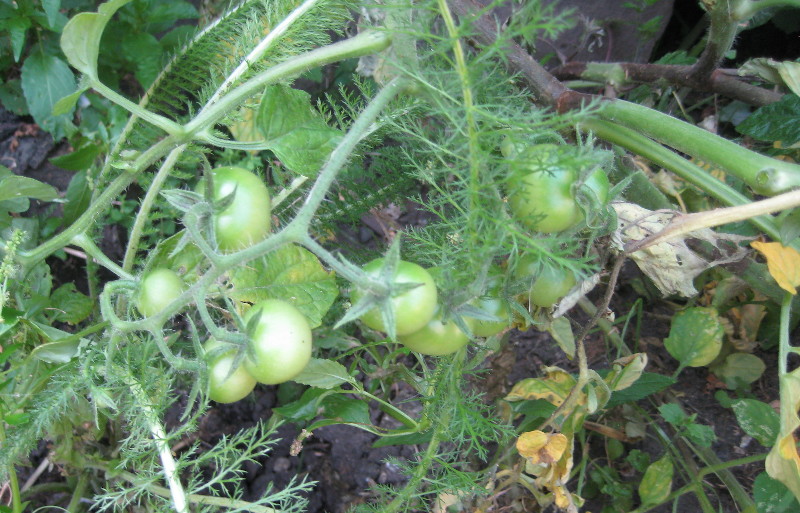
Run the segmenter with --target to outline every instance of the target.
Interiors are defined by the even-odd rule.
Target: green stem
[[[690,74],[694,80],[701,82],[710,79],[711,74],[718,66],[732,45],[738,30],[738,24],[731,18],[730,3],[738,0],[714,0],[714,5],[708,11],[710,23],[705,47],[697,62],[693,65]]]
[[[800,8],[800,0],[742,0],[732,11],[731,16],[734,20],[741,21],[747,20],[762,10],[775,7],[791,7]]]
[[[80,472],[77,483],[72,494],[71,499],[66,509],[68,513],[77,513],[82,509],[80,501],[84,496],[88,487],[89,481],[87,472]]]
[[[131,229],[129,238],[122,266],[123,270],[129,272],[132,270],[136,253],[141,236],[150,211],[165,181],[172,171],[176,162],[188,145],[184,144],[176,147],[167,155],[142,201],[134,223]]]
[[[183,127],[179,124],[165,117],[149,111],[145,108],[129,100],[104,84],[99,81],[92,81],[91,85],[93,89],[105,97],[139,118],[148,122],[158,127],[171,135],[179,135],[183,133]]]
[[[110,259],[85,233],[79,233],[72,238],[70,243],[81,248],[96,262],[113,272],[119,277],[123,279],[130,280],[134,279],[132,275]]]
[[[7,470],[9,477],[9,484],[11,488],[10,492],[12,501],[12,513],[22,513],[22,507],[19,484],[18,477],[13,464],[9,464]],[[4,445],[6,440],[5,424],[4,420],[0,419],[0,446]]]
[[[241,103],[248,98],[263,91],[264,87],[307,70],[341,60],[362,56],[378,52],[388,47],[390,43],[390,38],[388,34],[374,31],[365,31],[354,37],[343,41],[322,47],[294,57],[256,75],[231,91],[198,115],[184,127],[187,134],[197,134],[213,125],[227,115]]]
[[[357,145],[365,134],[369,133],[371,126],[392,99],[404,89],[405,83],[398,79],[394,79],[381,89],[359,115],[340,142],[330,155],[314,184],[308,193],[304,204],[286,229],[292,231],[298,241],[302,238],[301,234],[306,234],[316,212],[324,200],[338,173],[347,161]]]
[[[128,373],[128,380],[131,391],[136,399],[147,422],[156,446],[157,451],[161,460],[164,477],[169,487],[169,495],[175,510],[179,513],[189,513],[186,494],[178,476],[177,466],[172,454],[164,428],[146,393],[139,383]],[[121,373],[127,371],[116,369]]]
[[[598,117],[624,126],[698,159],[715,165],[744,181],[758,194],[773,195],[800,186],[800,165],[779,160],[753,152],[735,143],[696,126],[679,120],[671,116],[643,106],[621,100],[611,100],[603,103],[597,113]]]
[[[727,205],[734,206],[749,204],[750,200],[730,187],[711,176],[698,166],[690,162],[668,149],[645,136],[631,129],[610,122],[593,119],[582,121],[581,126],[592,131],[599,137],[607,141],[621,146],[671,171],[688,182],[698,187],[712,197]],[[758,216],[748,220],[765,233],[776,240],[780,239],[779,230],[771,216]]]
[[[779,334],[779,359],[778,363],[779,369],[779,381],[788,371],[788,359],[789,355],[794,349],[790,342],[789,333],[791,306],[794,295],[786,291],[783,300],[781,304]],[[785,390],[781,390],[780,396],[782,399],[789,397]],[[793,408],[792,404],[782,404],[782,407]]]
[[[319,0],[305,0],[301,5],[296,8],[276,26],[272,28],[262,41],[247,55],[237,67],[225,80],[206,103],[200,112],[204,111],[211,105],[218,101],[221,96],[238,80],[251,68],[252,64],[259,60],[273,45],[280,37],[284,35],[295,21],[305,14],[315,6]]]

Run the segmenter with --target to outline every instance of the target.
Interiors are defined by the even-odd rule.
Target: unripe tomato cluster
[[[207,357],[209,381],[209,397],[217,402],[228,403],[237,401],[247,396],[257,383],[276,384],[295,378],[310,361],[312,348],[312,334],[308,321],[298,309],[288,302],[277,299],[267,299],[251,306],[243,318],[245,325],[251,328],[245,354],[234,370],[237,351],[232,345],[228,351],[220,350],[224,343],[210,338],[204,346]],[[265,239],[269,235],[271,224],[271,202],[268,189],[256,175],[245,169],[234,167],[222,167],[213,170],[213,202],[223,202],[224,208],[216,212],[213,219],[215,239],[219,250],[226,253],[244,249]],[[163,311],[186,290],[182,279],[172,269],[160,268],[149,272],[142,278],[135,299],[135,306],[143,316],[148,317]],[[203,186],[201,181],[197,192],[202,192]]]

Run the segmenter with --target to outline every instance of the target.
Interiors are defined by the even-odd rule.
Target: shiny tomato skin
[[[290,380],[299,374],[309,362],[312,354],[312,333],[307,320],[298,309],[286,301],[275,299],[267,299],[253,305],[244,316],[245,325],[249,326],[250,320],[257,316],[257,322],[252,332],[248,333],[251,352],[245,357],[243,366],[260,384],[278,384]]]
[[[259,242],[267,237],[271,229],[271,203],[269,191],[263,181],[255,174],[243,168],[235,167],[222,167],[212,170],[214,189],[213,197],[216,202],[234,193],[230,205],[214,214],[214,225],[217,244],[221,252],[231,252],[243,249]]]
[[[512,175],[509,184],[508,204],[515,218],[521,223],[532,230],[544,233],[554,233],[566,230],[576,224],[581,218],[580,210],[572,191],[572,187],[577,178],[577,172],[558,163],[558,146],[551,144],[540,144],[527,149],[512,166]]]
[[[501,332],[511,326],[512,322],[510,312],[506,302],[502,299],[496,296],[488,295],[477,299],[474,303],[475,306],[489,314],[499,318],[501,320],[493,321],[474,319],[475,323],[473,330],[474,335],[480,337],[489,337]]]
[[[415,332],[398,337],[398,341],[410,350],[426,355],[439,356],[451,354],[468,344],[470,338],[451,320],[443,324],[438,309],[433,318],[424,326]],[[475,320],[471,318],[463,317],[470,329],[474,330]]]
[[[514,273],[517,279],[530,281],[530,288],[527,294],[522,299],[534,305],[541,307],[551,307],[563,298],[576,284],[575,274],[570,270],[559,266],[552,262],[539,262],[534,256],[523,256],[517,265]]]
[[[412,333],[422,328],[432,319],[437,306],[438,294],[433,278],[427,270],[417,264],[401,260],[398,263],[394,279],[394,283],[417,283],[421,285],[391,299],[394,309],[396,332],[398,336]],[[379,331],[386,332],[380,308],[375,308],[362,315],[361,320],[366,326]],[[380,258],[370,262],[364,266],[364,271],[371,276],[377,277],[384,263],[384,259]],[[364,294],[362,290],[355,289],[352,294],[353,302],[358,301]]]
[[[140,283],[138,292],[135,299],[135,305],[137,309],[143,316],[148,317],[160,313],[174,300],[184,292],[184,285],[181,279],[174,271],[164,268],[160,268],[152,271],[143,277]]]
[[[231,403],[243,399],[255,388],[256,381],[241,364],[231,375],[230,370],[235,360],[236,350],[232,349],[213,358],[208,358],[209,384],[209,398],[220,403]],[[212,338],[203,346],[207,354],[214,349],[224,344]]]

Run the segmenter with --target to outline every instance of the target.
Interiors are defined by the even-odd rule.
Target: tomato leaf
[[[736,127],[737,131],[761,141],[781,141],[784,147],[788,147],[800,140],[800,97],[796,94],[786,94],[778,102],[762,107],[757,110]]]
[[[782,483],[772,478],[765,472],[761,472],[756,478],[753,487],[753,498],[756,504],[756,508],[759,512],[782,513],[788,513],[796,511],[800,511],[800,504],[789,489]]]
[[[708,365],[715,359],[721,350],[724,330],[718,314],[714,308],[692,307],[676,314],[673,318],[669,336],[664,342],[664,346],[671,356],[678,360],[682,366],[696,367]]]
[[[630,402],[634,402],[644,398],[668,387],[676,383],[676,379],[656,373],[652,373],[644,372],[637,381],[627,388],[614,391],[607,405],[607,408]]]
[[[230,294],[233,299],[254,303],[268,298],[283,299],[298,308],[308,320],[309,324],[312,329],[320,325],[323,317],[333,303],[338,294],[338,289],[334,275],[323,268],[317,257],[304,248],[294,245],[287,245],[259,259],[252,261],[246,265],[233,270],[230,277],[234,287]]]
[[[664,502],[669,495],[672,487],[672,479],[674,470],[672,462],[668,456],[664,457],[651,464],[646,470],[638,489],[640,498],[643,505],[656,505]]]
[[[739,399],[733,401],[731,405],[738,421],[739,425],[745,433],[754,438],[765,447],[769,447],[773,446],[780,430],[780,420],[778,415],[771,406],[763,402],[753,399]]]
[[[303,175],[314,176],[320,169],[342,137],[342,131],[329,127],[321,114],[310,106],[310,94],[284,85],[276,85],[266,88],[259,107],[256,123],[268,146],[289,169]]]
[[[293,378],[293,381],[314,387],[325,389],[331,389],[345,382],[352,383],[352,378],[348,373],[346,368],[340,364],[331,360],[312,358],[300,374]]]
[[[737,353],[729,354],[721,364],[712,368],[713,373],[721,378],[730,389],[740,388],[754,382],[759,379],[766,369],[765,363],[757,356],[747,353]]]
[[[28,57],[22,67],[21,82],[23,91],[29,107],[30,113],[42,128],[53,134],[54,139],[58,139],[65,135],[64,126],[70,122],[71,109],[59,116],[53,116],[53,109],[59,99],[75,92],[77,85],[73,73],[65,62],[56,56],[43,52],[36,52]]]
[[[559,317],[552,320],[549,324],[547,330],[552,336],[559,346],[571,360],[575,354],[575,340],[570,321],[565,317]]]
[[[77,290],[74,283],[70,282],[61,286],[52,293],[50,300],[51,307],[56,313],[52,320],[56,321],[65,322],[73,325],[87,318],[91,313],[94,303],[90,298]]]

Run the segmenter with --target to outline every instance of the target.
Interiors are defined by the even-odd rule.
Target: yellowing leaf
[[[560,406],[569,394],[576,381],[571,375],[560,369],[553,367],[546,369],[547,375],[542,378],[530,378],[522,380],[516,383],[505,399],[511,401],[544,399],[556,406]],[[579,401],[581,403],[585,402],[585,398]]]
[[[776,281],[780,287],[795,295],[796,293],[796,287],[800,286],[800,254],[795,249],[784,246],[777,242],[764,242],[754,241],[750,245],[763,254],[767,260],[767,264],[769,272]]]
[[[797,450],[797,442],[794,432],[800,425],[800,418],[797,413],[800,408],[800,377],[795,372],[781,376],[780,380],[781,398],[780,433],[777,440],[768,455],[765,466],[768,474],[773,478],[781,482],[800,500],[800,455]]]
[[[518,438],[516,446],[519,453],[530,461],[533,465],[552,465],[560,459],[566,449],[568,442],[567,437],[560,433],[547,434],[541,431],[538,430],[524,433]]]

